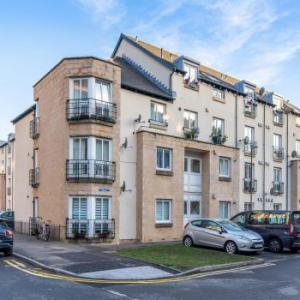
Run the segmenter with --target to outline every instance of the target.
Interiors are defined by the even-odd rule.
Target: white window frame
[[[172,169],[173,163],[173,150],[169,148],[159,147],[157,147],[156,150],[156,170],[169,171],[173,170]],[[164,165],[165,165],[164,160],[164,152],[167,151],[170,153],[170,166],[169,168],[165,168]],[[159,149],[161,149],[163,152],[163,157],[162,155],[163,159],[163,166],[162,168],[158,166],[158,160],[157,158]]]
[[[184,80],[185,80],[189,79],[189,83],[190,83],[194,82],[198,80],[198,67],[188,63],[184,62],[184,71],[186,72],[184,76]],[[195,78],[192,77],[196,76],[195,77]],[[193,69],[193,73],[192,71]]]
[[[112,210],[111,203],[112,203],[111,196],[97,196],[93,197],[94,202],[95,204],[94,203],[95,208],[93,212],[94,216],[94,219],[97,220],[101,220],[105,221],[106,220],[110,220],[112,218],[111,213],[112,215],[111,210]],[[102,203],[101,205],[103,206],[103,201],[104,199],[108,199],[108,219],[104,219],[102,215],[101,218],[96,218],[96,203],[97,199],[100,199]]]
[[[231,178],[231,159],[227,157],[219,157],[219,177]],[[227,161],[228,163],[228,174],[222,174],[221,171],[220,167],[221,165],[221,161]]]
[[[300,140],[296,140],[295,145],[295,150],[297,154],[297,156],[300,156]]]
[[[282,135],[278,134],[275,134],[274,132],[273,137],[273,146],[275,151],[278,150],[280,150],[282,147]]]
[[[249,143],[244,145],[244,149],[248,152],[251,152],[251,144],[253,144],[255,140],[255,128],[250,126],[247,126],[247,124],[244,128],[244,136],[245,138],[248,137]]]
[[[212,92],[213,96],[213,98],[219,99],[224,101],[226,96],[225,95],[225,90],[215,87],[214,87]]]
[[[252,211],[254,208],[254,204],[250,202],[245,202],[244,205],[244,211]]]
[[[189,129],[191,129],[198,128],[198,113],[193,111],[188,110],[184,110],[184,128]],[[191,124],[193,121],[193,119],[191,119],[191,115],[193,115],[195,118],[195,126],[192,126]],[[186,119],[188,123],[188,126],[186,126],[185,121]]]
[[[222,136],[226,135],[225,134],[225,120],[217,117],[214,117],[213,120],[213,127],[216,128],[217,132],[219,128],[221,128]],[[222,126],[219,126],[220,125]]]
[[[150,120],[159,123],[166,123],[166,104],[161,103],[159,102],[151,101],[150,104]],[[163,109],[163,115],[162,120],[159,120],[158,115],[158,107],[162,107]]]
[[[218,214],[219,212],[219,218],[224,219],[230,219],[231,215],[231,202],[229,201],[221,200],[223,201],[219,201],[219,209]],[[222,209],[222,217],[220,213],[221,207],[222,206],[224,206],[222,205],[227,205],[228,209],[228,217],[226,218],[223,217],[224,215],[225,210],[224,209],[225,206]]]
[[[168,223],[166,224],[172,223],[172,200],[168,199],[156,199],[155,202],[155,223],[158,224],[163,224]],[[158,202],[162,202],[162,204],[167,203],[169,204],[169,219],[167,220],[157,220],[157,204]],[[162,217],[163,215],[163,210],[162,212]],[[164,207],[164,205],[161,206]]]

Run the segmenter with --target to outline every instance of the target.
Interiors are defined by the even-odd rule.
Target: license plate
[[[255,244],[254,247],[257,248],[262,248],[263,245],[261,244]]]

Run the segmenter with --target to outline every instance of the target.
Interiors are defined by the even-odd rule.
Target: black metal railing
[[[271,194],[274,195],[279,195],[284,193],[284,183],[279,181],[273,181],[272,183]]]
[[[40,177],[39,179],[40,172],[39,168],[36,168],[29,170],[29,184],[33,187],[38,187],[40,182]]]
[[[283,126],[283,111],[279,110],[274,110],[273,113],[273,121],[274,125]]]
[[[80,99],[71,99],[67,100],[66,107],[66,114],[67,120],[73,121],[84,120],[96,120],[111,123],[115,123],[117,115],[117,108],[115,103],[108,102],[91,98],[84,98]]]
[[[245,101],[244,110],[244,115],[251,118],[256,118],[257,114],[257,106],[256,102],[247,100]]]
[[[255,193],[257,190],[257,181],[256,179],[252,179],[252,180],[249,178],[245,178],[243,179],[244,183],[244,192],[249,193]]]
[[[273,145],[273,159],[277,161],[282,161],[284,158],[284,148],[282,147],[274,147]]]
[[[30,121],[30,137],[33,139],[35,139],[39,137],[40,131],[39,123],[40,121],[38,117],[35,117],[34,119]]]
[[[100,240],[104,241],[110,239],[115,239],[115,219],[87,219],[81,220],[75,219],[71,219],[67,218],[66,221],[66,239],[73,239],[77,240],[84,239],[89,239]]]
[[[252,145],[251,143],[247,144],[244,145],[244,153],[245,155],[255,157],[257,153],[257,144],[256,142],[252,142]]]
[[[66,161],[66,177],[68,181],[79,181],[98,182],[109,183],[115,181],[115,175],[116,169],[115,162],[106,161],[98,160],[85,160],[73,159]]]

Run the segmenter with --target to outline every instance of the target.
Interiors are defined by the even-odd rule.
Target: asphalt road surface
[[[78,283],[62,279],[45,278],[26,273],[25,268],[23,271],[7,264],[4,258],[0,256],[0,300],[15,300],[28,299],[32,300],[65,299],[82,299],[86,300],[91,299],[141,299],[145,300],[152,299],[220,299],[224,300],[229,299],[274,299],[300,299],[300,255],[293,255],[288,253],[283,255],[273,255],[263,254],[267,261],[272,263],[267,266],[254,269],[245,269],[238,272],[226,273],[199,278],[174,282],[150,284],[96,284]]]

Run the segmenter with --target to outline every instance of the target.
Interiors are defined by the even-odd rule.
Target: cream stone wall
[[[6,209],[9,210],[14,210],[14,174],[15,170],[14,166],[15,148],[15,141],[14,139],[10,141],[8,141],[7,147],[7,151],[6,172]]]
[[[300,160],[293,160],[291,164],[291,209],[294,210],[300,210],[300,183],[299,185],[300,179]]]
[[[5,199],[6,193],[6,184],[5,177],[6,175],[2,173],[0,175],[0,211],[2,211],[6,209],[6,203]]]
[[[18,221],[23,221],[28,222],[33,213],[33,203],[32,205],[33,197],[32,188],[29,182],[29,170],[33,168],[33,141],[30,136],[30,122],[34,116],[34,112],[31,112],[24,117],[15,124],[15,134],[16,138],[15,143],[15,162],[14,193],[14,201],[15,219]]]
[[[86,59],[77,59],[65,60],[35,86],[34,91],[34,99],[39,103],[40,117],[40,137],[35,140],[34,147],[38,149],[40,173],[40,184],[38,188],[34,189],[34,197],[38,197],[39,205],[39,215],[46,220],[50,220],[52,223],[64,225],[69,212],[69,197],[73,195],[95,195],[100,196],[104,194],[98,190],[104,186],[110,191],[105,193],[112,196],[112,216],[116,221],[116,233],[118,233],[119,205],[118,197],[119,193],[119,135],[120,79],[120,67],[110,62],[91,58]],[[66,180],[66,161],[69,157],[69,137],[78,135],[90,136],[92,135],[109,138],[112,138],[112,143],[113,151],[112,160],[116,162],[116,179],[113,184],[69,183]],[[73,124],[69,123],[66,118],[66,102],[69,97],[69,78],[76,76],[81,77],[90,76],[107,80],[112,83],[112,97],[113,101],[117,106],[117,123],[112,126],[108,126],[99,124],[93,124],[89,122]],[[115,241],[118,242],[118,234],[117,235]]]

